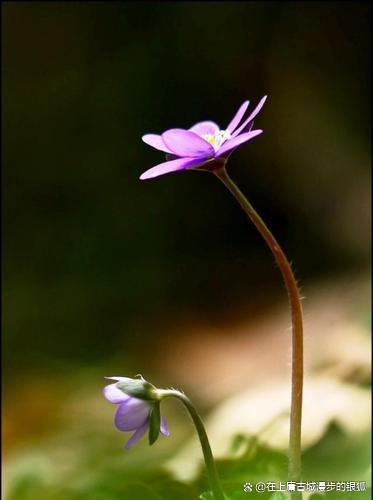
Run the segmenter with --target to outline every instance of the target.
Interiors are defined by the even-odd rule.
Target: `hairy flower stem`
[[[299,482],[301,477],[301,429],[302,407],[303,372],[303,325],[301,301],[298,287],[290,264],[287,259],[285,254],[267,226],[252,206],[244,195],[230,178],[226,172],[225,165],[212,171],[223,183],[233,195],[249,218],[254,224],[266,242],[275,258],[283,277],[288,294],[290,304],[292,320],[292,380],[290,426],[289,453],[289,463],[288,472],[289,480]],[[293,492],[291,496],[292,500],[296,500],[301,499],[301,492]]]
[[[194,424],[201,444],[208,477],[211,490],[213,494],[214,500],[226,500],[221,486],[212,452],[206,432],[200,416],[197,412],[189,398],[183,393],[177,390],[171,389],[173,390],[158,390],[158,393],[161,399],[168,397],[174,397],[180,400],[184,404],[190,415]]]

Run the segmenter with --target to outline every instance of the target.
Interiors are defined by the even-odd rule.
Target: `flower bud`
[[[158,396],[156,387],[139,375],[138,378],[116,377],[105,377],[108,379],[115,380],[117,381],[116,386],[121,391],[129,396],[139,399],[147,401],[158,401],[159,397]]]

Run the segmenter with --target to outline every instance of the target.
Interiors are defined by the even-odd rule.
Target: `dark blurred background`
[[[224,335],[223,326],[238,318],[251,318],[285,297],[280,275],[268,250],[224,188],[208,173],[180,172],[148,181],[139,181],[140,173],[163,160],[162,154],[141,143],[143,133],[159,133],[170,127],[187,127],[208,118],[225,127],[243,100],[250,99],[252,107],[265,93],[270,97],[255,123],[265,133],[234,153],[228,169],[282,243],[305,290],[317,282],[370,271],[370,242],[370,7],[361,2],[2,2],[3,111],[3,334],[5,386],[36,375],[46,379],[84,367],[98,367],[103,374],[125,367],[133,375],[151,365],[161,371],[161,359],[154,360],[153,349],[163,350],[163,328],[173,331],[173,323],[200,321],[217,328],[217,335]]]

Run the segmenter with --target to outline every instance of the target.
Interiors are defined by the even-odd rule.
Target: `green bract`
[[[160,403],[158,402],[154,402],[153,406],[150,413],[149,420],[149,435],[148,433],[149,440],[149,444],[152,445],[158,438],[160,431],[161,420],[160,409]]]

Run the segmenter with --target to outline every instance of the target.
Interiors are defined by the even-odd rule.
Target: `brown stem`
[[[302,407],[303,372],[303,325],[301,301],[298,286],[290,265],[285,254],[267,226],[252,206],[244,195],[230,178],[226,172],[225,165],[212,171],[223,183],[237,200],[241,207],[256,227],[266,242],[275,258],[283,277],[288,294],[290,304],[292,320],[292,379],[290,425],[289,454],[289,466],[288,470],[289,480],[299,482],[301,477],[301,429]],[[292,500],[301,499],[301,492],[295,492],[291,494]]]

